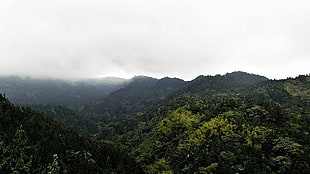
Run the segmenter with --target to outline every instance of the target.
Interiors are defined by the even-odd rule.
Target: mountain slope
[[[180,79],[172,78],[155,79],[150,77],[141,76],[133,78],[131,82],[127,86],[116,91],[107,96],[102,102],[92,103],[85,105],[82,111],[84,113],[90,117],[97,117],[92,119],[98,119],[103,122],[108,122],[112,120],[118,120],[125,116],[134,116],[138,115],[142,112],[164,100],[170,93],[175,91],[185,86],[186,82]]]
[[[96,133],[97,129],[96,123],[83,116],[77,112],[77,111],[62,105],[29,105],[30,108],[47,116],[66,124],[67,125],[73,128],[81,133],[85,135],[91,135],[95,133]]]
[[[82,136],[72,129],[60,123],[27,108],[15,106],[1,95],[0,96],[0,173],[110,173],[114,172],[119,173],[141,173],[141,171],[134,161],[118,150],[117,148],[110,145],[97,142]]]
[[[243,85],[238,85],[242,82],[235,83],[239,80],[226,79],[220,75],[215,77],[198,79],[199,85],[185,88],[190,90],[174,96],[169,101],[146,112],[136,119],[130,118],[125,118],[121,121],[106,125],[96,136],[100,138],[112,140],[117,144],[131,150],[131,153],[144,168],[147,173],[252,173],[310,173],[310,139],[309,135],[310,129],[310,115],[309,94],[310,76],[300,76],[294,79],[280,80],[266,80],[262,78],[245,84],[242,77]]]
[[[15,107],[2,97],[0,111],[1,115],[0,126],[0,150],[2,159],[0,166],[5,166],[5,172],[14,170],[21,164],[26,167],[19,170],[50,171],[62,169],[87,172],[91,171],[125,173],[141,173],[139,166],[143,167],[145,173],[251,173],[310,173],[310,79],[309,75],[283,80],[269,80],[261,76],[240,72],[234,72],[221,76],[200,76],[190,82],[170,78],[156,79],[148,77],[136,77],[126,86],[113,92],[101,101],[85,105],[78,114],[69,109],[58,106],[47,107],[48,113],[61,120],[68,121],[78,125],[74,118],[90,121],[89,126],[100,128],[92,137],[110,143],[102,144],[81,136],[69,128],[43,116],[26,108]],[[129,152],[129,157],[120,153]],[[120,147],[121,151],[111,147]],[[70,114],[70,119],[63,119]],[[54,159],[59,166],[55,167]],[[36,156],[35,161],[30,155]],[[131,157],[135,158],[134,162]]]

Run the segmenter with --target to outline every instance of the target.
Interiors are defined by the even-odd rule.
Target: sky
[[[127,78],[137,75],[144,75],[159,78],[168,76],[190,80],[200,75],[208,75],[223,74],[234,71],[244,71],[265,76],[272,79],[280,79],[310,73],[310,0],[170,0],[26,0],[0,0],[0,75],[18,75],[40,77],[75,79],[113,76]]]

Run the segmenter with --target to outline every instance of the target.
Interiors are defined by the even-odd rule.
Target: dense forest
[[[262,76],[241,72],[234,72],[223,75],[209,76],[200,76],[190,82],[175,78],[168,78],[158,79],[142,76],[136,77],[115,88],[105,95],[93,100],[89,97],[77,107],[71,108],[63,102],[56,103],[38,102],[17,103],[11,104],[4,96],[0,95],[0,156],[0,173],[148,173],[152,174],[205,173],[310,173],[310,76],[306,75],[280,80],[270,80]],[[57,101],[66,100],[75,96],[63,94]],[[5,84],[0,84],[8,89],[18,87]],[[7,92],[5,96],[14,101],[14,95],[10,96]],[[84,96],[94,95],[85,92]],[[32,92],[33,96],[42,94]],[[18,106],[14,104],[28,104]]]
[[[131,158],[116,147],[110,144],[96,141],[88,137],[83,136],[71,128],[61,123],[32,110],[28,108],[16,106],[10,103],[7,99],[0,95],[0,169],[1,173],[82,173],[142,173],[142,171],[133,158]]]

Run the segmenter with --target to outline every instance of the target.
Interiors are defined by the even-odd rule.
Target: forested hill
[[[221,76],[222,75],[212,76],[200,76],[189,82],[175,78],[168,78],[156,79],[144,76],[138,76],[132,79],[128,85],[112,93],[100,102],[95,102],[85,105],[82,111],[85,113],[90,113],[103,121],[104,120],[114,120],[127,115],[131,116],[137,114],[142,113],[149,108],[165,101],[169,97],[175,96],[185,92],[189,92],[193,93],[197,92],[202,93],[222,92],[239,88],[244,88],[250,85],[258,84],[263,81],[267,81],[268,79],[262,76],[247,73],[238,71]]]
[[[133,103],[139,104],[139,100],[142,98],[153,98],[152,102],[163,99],[172,92],[185,87],[186,85],[190,85],[185,91],[197,90],[195,91],[203,91],[201,88],[207,87],[203,90],[217,90],[220,88],[230,89],[238,86],[247,85],[259,82],[266,79],[266,78],[256,75],[240,72],[235,72],[220,76],[200,76],[189,83],[177,78],[170,78],[156,79],[144,76],[137,76],[129,80],[118,78],[93,79],[80,81],[69,81],[53,79],[38,79],[26,77],[4,76],[0,77],[0,92],[7,95],[13,103],[24,105],[63,105],[76,108],[88,103],[102,102],[105,97],[109,96],[106,101],[130,102],[129,105],[133,105]]]
[[[228,73],[222,76],[221,75],[211,76],[202,76],[202,75],[189,82],[189,85],[181,92],[200,93],[209,94],[222,92],[226,92],[240,88],[246,88],[249,86],[257,84],[264,81],[265,81],[269,80],[265,77],[258,75],[246,73],[247,72],[235,71],[237,72]]]
[[[88,116],[103,122],[108,122],[114,120],[118,120],[125,116],[138,115],[156,105],[160,102],[165,100],[168,95],[173,92],[186,86],[188,84],[183,80],[175,78],[167,78],[157,79],[149,77],[143,76],[138,76],[133,78],[130,83],[126,86],[112,93],[100,102],[96,102],[90,103],[84,106],[81,112]]]
[[[310,76],[301,76],[284,80],[269,80],[259,77],[258,81],[249,80],[246,84],[231,86],[237,79],[232,80],[227,75],[222,76],[199,77],[161,105],[145,112],[138,117],[127,117],[117,122],[107,124],[96,134],[96,138],[113,141],[119,146],[130,151],[139,164],[143,166],[145,171],[152,174],[161,173],[283,173],[310,173]]]
[[[82,136],[72,129],[59,122],[55,121],[28,108],[15,106],[0,94],[0,173],[6,174],[13,173],[78,173],[82,174],[89,173],[142,173],[140,168],[133,159],[129,157],[117,148],[111,145],[98,142]]]
[[[58,119],[80,130],[84,133],[90,134],[95,133],[98,127],[108,123],[114,122],[120,120],[124,117],[135,117],[143,114],[155,107],[168,101],[171,97],[180,95],[185,92],[188,93],[202,93],[210,95],[210,94],[224,92],[230,90],[234,90],[262,82],[267,80],[266,78],[261,76],[238,71],[221,76],[220,75],[214,76],[200,76],[193,80],[188,82],[177,78],[172,78],[166,77],[161,79],[157,79],[145,76],[137,76],[131,79],[126,86],[115,91],[99,101],[94,102],[90,102],[82,107],[81,108],[79,114],[63,106],[53,106],[31,105],[32,108]],[[68,96],[62,96],[65,98]]]
[[[112,78],[94,79],[75,81],[71,81],[52,79],[39,79],[27,77],[1,76],[0,79],[0,92],[7,95],[13,103],[25,105],[26,104],[40,104],[65,105],[71,107],[77,107],[89,102],[92,102],[100,100],[108,95],[112,92],[124,86],[128,83],[128,80],[123,79],[119,78]]]
[[[44,171],[59,170],[76,170],[77,162],[84,161],[77,166],[85,166],[78,170],[94,168],[99,173],[139,173],[141,167],[144,173],[154,174],[163,173],[173,174],[202,173],[310,173],[310,75],[303,75],[283,80],[269,80],[262,76],[240,72],[234,72],[223,75],[209,76],[200,76],[189,82],[174,78],[155,79],[150,77],[141,76],[133,78],[128,84],[111,93],[100,101],[89,103],[80,108],[79,113],[63,106],[39,106],[35,108],[72,126],[78,130],[91,134],[92,139],[81,136],[71,129],[29,109],[14,106],[1,96],[0,111],[1,115],[0,126],[1,136],[0,149],[4,157],[0,166],[7,166],[2,169],[8,171],[18,170],[13,166],[26,166],[22,170]],[[16,142],[27,142],[23,149],[16,152]],[[33,152],[36,156],[35,161],[29,154]],[[95,142],[93,138],[106,143]],[[47,151],[46,156],[40,156]],[[22,135],[27,137],[20,140]]]

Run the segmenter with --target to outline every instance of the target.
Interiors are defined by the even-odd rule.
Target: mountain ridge
[[[223,75],[207,76],[199,76],[191,81],[168,77],[160,79],[144,76],[135,77],[129,82],[100,100],[91,102],[80,107],[78,111],[69,109],[64,106],[44,106],[32,107],[43,113],[60,121],[70,125],[81,132],[85,130],[91,139],[100,141],[121,149],[125,156],[117,158],[126,159],[126,153],[132,159],[133,169],[140,171],[138,166],[142,166],[144,173],[154,174],[159,173],[269,173],[310,173],[310,147],[310,140],[309,136],[310,128],[310,76],[306,75],[280,80],[270,80],[262,76],[238,71]],[[72,140],[63,132],[63,139],[59,140],[58,134],[50,135],[59,128],[50,128],[47,124],[43,132],[36,130],[35,122],[44,123],[35,118],[24,121],[23,128],[17,129],[20,124],[15,124],[18,120],[23,118],[23,113],[29,112],[23,108],[13,107],[12,112],[7,112],[7,101],[0,96],[0,113],[1,125],[0,131],[4,132],[10,130],[10,135],[0,133],[0,149],[13,148],[6,140],[14,142],[16,138],[12,139],[14,132],[24,131],[42,140],[48,142],[44,137],[34,135],[45,132],[59,142],[66,141],[80,144],[78,138]],[[102,160],[95,151],[81,151],[70,146],[73,151],[57,153],[64,164],[70,164],[82,155],[87,159]],[[121,171],[127,168],[129,164],[119,163],[114,164],[119,166]],[[91,163],[87,163],[83,168],[87,170]],[[71,170],[79,170],[79,166],[75,166]],[[38,113],[31,111],[30,115],[34,116]],[[12,160],[6,157],[4,162]],[[46,162],[43,166],[50,166]],[[94,156],[92,158],[87,152]],[[32,148],[36,147],[26,146]]]

